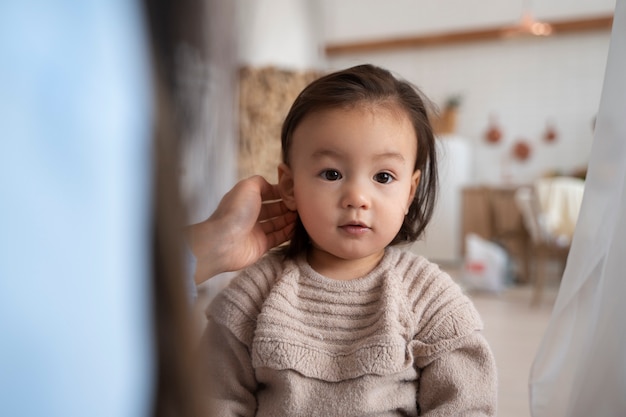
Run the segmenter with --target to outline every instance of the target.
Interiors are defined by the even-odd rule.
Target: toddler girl
[[[431,216],[436,195],[437,173],[435,142],[424,99],[416,88],[378,67],[363,65],[326,75],[306,87],[292,105],[282,128],[282,162],[278,168],[280,193],[287,208],[298,212],[298,224],[288,247],[273,252],[242,272],[213,302],[208,311],[209,322],[205,336],[208,376],[214,383],[210,392],[215,416],[490,416],[496,413],[496,367],[490,350],[481,333],[482,321],[471,302],[447,274],[422,257],[397,246],[415,241],[422,233]]]

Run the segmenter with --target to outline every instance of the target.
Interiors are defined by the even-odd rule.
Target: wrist
[[[210,218],[202,222],[189,227],[189,239],[191,250],[196,259],[196,266],[194,274],[194,280],[196,284],[201,284],[216,275],[225,272],[223,260],[223,256],[220,252],[223,248],[215,238],[211,220]]]

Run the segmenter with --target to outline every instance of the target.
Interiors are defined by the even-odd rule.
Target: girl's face
[[[420,171],[414,171],[417,151],[417,138],[410,119],[398,106],[365,104],[354,107],[324,110],[306,116],[294,131],[289,158],[290,166],[282,164],[279,168],[279,179],[284,201],[290,209],[298,211],[300,218],[312,241],[312,248],[308,256],[311,267],[332,278],[349,279],[357,277],[336,272],[335,266],[346,267],[361,276],[375,267],[383,256],[385,248],[397,234],[415,194],[420,175]]]

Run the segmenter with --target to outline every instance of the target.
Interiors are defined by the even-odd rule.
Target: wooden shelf
[[[407,48],[420,48],[484,41],[490,41],[510,38],[512,33],[519,30],[519,26],[504,26],[493,28],[451,32],[420,36],[395,38],[355,42],[330,44],[325,47],[326,54],[330,56],[335,55],[378,51]],[[613,15],[580,19],[544,22],[550,24],[553,30],[552,35],[598,30],[611,30]]]

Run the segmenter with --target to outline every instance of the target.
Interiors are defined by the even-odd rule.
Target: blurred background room
[[[486,0],[481,2],[408,0],[239,0],[232,2],[209,2],[207,59],[181,47],[183,99],[196,103],[203,121],[194,127],[183,153],[182,191],[189,210],[189,222],[202,220],[210,214],[221,197],[238,179],[260,173],[273,183],[277,178],[276,167],[280,157],[280,129],[282,120],[296,95],[307,83],[326,72],[362,63],[380,65],[417,85],[440,110],[434,117],[439,142],[441,190],[436,213],[424,239],[409,248],[438,263],[467,289],[485,320],[486,332],[499,366],[499,415],[510,417],[529,416],[527,384],[530,366],[550,316],[580,205],[605,71],[615,0],[550,0]],[[200,288],[199,313],[231,277],[227,275],[209,281]]]

